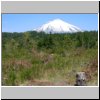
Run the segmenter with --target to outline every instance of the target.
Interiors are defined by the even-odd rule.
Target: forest
[[[33,31],[28,31],[24,32],[12,32],[14,33],[6,32],[2,32],[2,85],[7,86],[37,86],[66,86],[73,86],[75,82],[75,76],[76,72],[80,71],[84,71],[86,73],[87,77],[87,82],[88,86],[93,86],[98,85],[98,31],[84,31],[84,32],[57,34],[59,33],[51,34],[47,34],[43,32],[37,33],[39,32]]]

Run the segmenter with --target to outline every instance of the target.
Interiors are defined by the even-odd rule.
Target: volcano
[[[64,21],[60,19],[56,19],[52,21],[50,21],[47,23],[42,25],[42,26],[35,30],[35,31],[39,32],[52,33],[71,33],[82,32],[82,30],[76,26],[75,26]]]

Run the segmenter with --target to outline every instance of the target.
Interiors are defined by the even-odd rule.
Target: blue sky
[[[23,32],[35,29],[39,27],[43,24],[47,23],[47,22],[55,19],[59,19],[58,18],[62,20],[68,22],[66,23],[72,24],[82,29],[83,30],[89,30],[87,31],[94,30],[98,30],[98,15],[96,14],[2,14],[2,32]]]

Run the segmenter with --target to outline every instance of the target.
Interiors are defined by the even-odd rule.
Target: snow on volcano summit
[[[38,32],[42,32],[42,31],[46,33],[73,33],[83,31],[81,29],[75,26],[63,21],[59,19],[55,19],[55,20],[49,22],[41,26],[41,27],[35,30]]]

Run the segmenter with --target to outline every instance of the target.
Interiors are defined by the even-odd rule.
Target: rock
[[[86,76],[85,72],[77,72],[76,75],[76,82],[75,86],[86,86]]]

